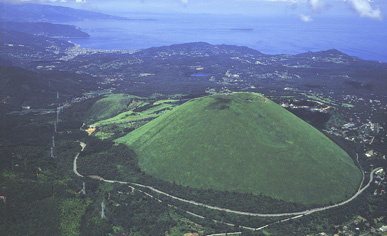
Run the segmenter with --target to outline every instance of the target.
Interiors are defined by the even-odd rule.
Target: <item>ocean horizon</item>
[[[369,21],[373,20],[356,18],[350,20],[345,18],[315,18],[313,22],[303,22],[296,18],[264,18],[236,15],[231,17],[223,15],[164,15],[156,14],[146,16],[155,20],[131,20],[91,21],[69,22],[69,24],[76,25],[91,36],[87,39],[71,39],[72,42],[79,44],[85,48],[112,50],[136,50],[182,43],[205,42],[212,44],[224,44],[242,46],[246,46],[266,54],[296,54],[311,51],[321,51],[331,49],[336,49],[351,56],[355,56],[361,59],[387,62],[387,24],[383,21],[373,21],[370,27]]]

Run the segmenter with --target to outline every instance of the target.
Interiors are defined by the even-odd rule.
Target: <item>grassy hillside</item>
[[[173,99],[164,99],[158,100],[156,97],[151,99],[138,97],[137,96],[120,94],[111,94],[97,101],[88,112],[89,122],[93,125],[97,127],[97,131],[93,134],[100,139],[109,139],[122,136],[124,131],[124,133],[139,127],[169,110],[173,108],[179,100]]]
[[[116,115],[127,107],[133,97],[134,96],[123,94],[111,94],[99,100],[90,108],[88,116],[89,120],[94,121],[102,120],[105,119],[110,118]]]
[[[273,102],[257,94],[241,93],[235,93],[231,95],[216,95],[191,100],[115,141],[126,144],[138,153],[139,165],[145,172],[161,179],[191,187],[244,192],[256,194],[261,194],[283,200],[308,204],[324,204],[341,200],[354,193],[360,182],[361,174],[350,158],[345,152],[316,129]]]

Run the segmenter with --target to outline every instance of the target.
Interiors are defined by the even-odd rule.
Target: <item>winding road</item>
[[[360,166],[359,157],[358,153],[356,153],[356,159],[359,167],[362,173],[362,180],[358,190],[359,192],[360,190],[363,185],[365,178],[365,174],[361,165]]]
[[[265,214],[267,213],[255,213],[233,210],[209,205],[185,199],[171,195],[155,188],[154,187],[140,184],[114,180],[107,180],[99,176],[88,176],[88,177],[96,179],[109,183],[114,183],[125,184],[129,186],[132,190],[136,190],[143,193],[148,196],[156,199],[160,202],[163,202],[156,197],[137,188],[132,186],[135,186],[148,189],[154,192],[165,196],[175,200],[193,205],[199,206],[214,210],[241,215],[249,216],[266,217],[277,217],[292,216],[289,218],[285,219],[257,228],[242,226],[240,227],[247,229],[256,231],[261,230],[273,224],[284,222],[317,212],[323,211],[341,206],[347,204],[355,199],[363,192],[369,187],[373,180],[373,176],[375,172],[381,169],[379,166],[370,172],[370,178],[368,183],[364,187],[360,189],[350,198],[342,202],[332,205],[324,207],[315,208],[299,212],[279,213]],[[73,166],[73,170],[76,175],[80,177],[85,177],[77,171],[77,160],[80,154],[79,152],[74,159]],[[204,218],[204,217],[188,211],[184,211],[187,213],[195,216],[200,218]],[[82,146],[81,153],[87,145],[80,141],[81,148]],[[226,225],[234,226],[233,224],[225,223]],[[176,206],[170,205],[172,207],[177,208]],[[219,221],[214,220],[215,223]]]
[[[73,171],[76,175],[80,177],[84,177],[84,176],[80,174],[77,170],[77,160],[80,154],[84,149],[86,146],[86,144],[82,142],[79,142],[81,147],[81,151],[75,156],[73,163]]]
[[[316,208],[298,212],[284,213],[272,213],[274,214],[256,213],[246,212],[217,207],[197,202],[190,200],[188,200],[174,196],[159,190],[155,188],[150,186],[133,183],[127,183],[129,184],[148,189],[154,192],[168,197],[175,200],[198,206],[201,206],[209,209],[227,212],[228,213],[232,213],[242,215],[252,216],[265,217],[277,217],[290,216],[305,215],[330,209],[340,206],[344,205],[352,201],[356,198],[366,189],[367,189],[373,180],[373,175],[377,170],[381,169],[380,167],[373,170],[370,174],[370,179],[368,184],[361,189],[354,195],[350,198],[345,201],[332,205],[324,207]],[[116,180],[112,182],[117,182]]]

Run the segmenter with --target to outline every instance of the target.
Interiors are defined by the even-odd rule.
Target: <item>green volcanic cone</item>
[[[342,200],[354,193],[358,187],[361,180],[361,173],[346,152],[324,135],[313,127],[275,103],[257,94],[251,93],[235,93],[228,95],[222,94],[194,99],[180,106],[139,128],[125,136],[116,140],[133,148],[138,155],[140,168],[147,173],[163,180],[197,188],[206,188],[220,190],[236,191],[246,193],[260,194],[282,200],[307,204],[325,204]]]

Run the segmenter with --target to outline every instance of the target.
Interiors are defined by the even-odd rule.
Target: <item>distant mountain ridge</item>
[[[160,53],[169,54],[178,54],[175,52],[179,52],[179,54],[184,55],[191,54],[191,56],[197,55],[200,56],[212,56],[231,55],[235,56],[246,57],[269,58],[281,56],[288,56],[289,58],[302,59],[300,58],[310,59],[314,57],[327,58],[333,58],[331,57],[339,58],[350,61],[356,61],[361,60],[356,57],[348,55],[336,49],[331,49],[320,51],[311,51],[303,53],[293,55],[283,54],[265,54],[257,50],[250,48],[246,46],[228,45],[226,44],[216,45],[205,42],[189,42],[191,43],[174,44],[166,46],[156,47],[146,49],[138,50],[135,55],[148,56],[153,56]]]
[[[340,57],[348,59],[354,59],[357,57],[351,56],[350,56],[336,49],[327,49],[329,50],[325,50],[313,52],[311,51],[303,53],[297,54],[296,53],[295,57],[317,57],[315,56],[324,57]]]
[[[52,38],[89,38],[90,35],[82,31],[74,26],[59,24],[54,24],[46,22],[0,22],[0,29],[3,29],[16,31],[40,36],[44,36]]]
[[[0,29],[0,65],[9,65],[18,66],[32,70],[65,70],[80,74],[88,73],[97,77],[102,74],[111,77],[121,74],[131,78],[117,82],[117,91],[123,93],[135,93],[139,95],[158,93],[186,93],[203,94],[207,87],[219,88],[224,84],[231,88],[270,86],[277,89],[282,89],[286,87],[308,90],[313,87],[322,90],[346,91],[346,93],[356,91],[360,93],[365,90],[375,93],[385,93],[386,88],[385,75],[387,68],[387,63],[362,60],[333,49],[324,51],[302,53],[295,55],[280,54],[276,55],[268,55],[247,47],[231,45],[214,45],[202,42],[188,43],[139,50],[130,52],[123,50],[112,51],[106,50],[83,49],[70,42],[56,39]],[[193,78],[189,75],[199,72],[214,75],[208,78],[202,77]],[[148,73],[145,81],[139,72]],[[135,81],[137,86],[131,87]]]
[[[56,60],[65,55],[65,51],[70,48],[75,46],[67,41],[60,40],[56,39],[52,39],[44,36],[37,36],[25,33],[14,31],[8,30],[4,30],[0,29],[0,65],[17,65],[22,66],[28,63],[39,60],[50,60],[48,61]]]
[[[17,4],[9,4],[4,2],[0,2],[0,21],[25,22],[53,22],[51,23],[64,22],[80,21],[89,20],[154,20],[152,19],[130,19],[125,17],[115,16],[105,14],[97,12],[83,10],[66,7],[38,4],[31,3]]]
[[[167,46],[153,47],[148,49],[140,50],[137,54],[150,55],[157,53],[164,53],[168,54],[178,52],[183,55],[188,53],[193,54],[208,56],[216,56],[228,54],[235,54],[235,56],[247,56],[245,55],[254,56],[260,56],[265,55],[260,52],[254,49],[245,46],[225,45],[226,44],[218,45],[214,45],[209,43],[203,42],[193,42],[191,43],[175,44]]]

